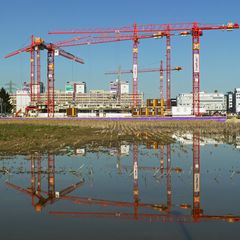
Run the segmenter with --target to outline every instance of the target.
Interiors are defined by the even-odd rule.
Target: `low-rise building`
[[[223,93],[213,92],[215,93],[210,93],[200,92],[200,110],[203,112],[207,112],[208,114],[212,114],[216,112],[223,113],[225,113],[227,109],[226,106],[226,98],[224,94]],[[177,106],[182,107],[191,107],[192,109],[193,99],[192,93],[182,93],[177,96]]]
[[[13,101],[12,102],[12,103],[16,110],[16,112],[21,112],[19,111],[25,112],[25,108],[28,106],[29,106],[31,99],[30,100],[30,95],[29,91],[25,90],[17,90],[16,93],[15,98],[15,102],[14,99],[13,95],[10,96]]]
[[[61,111],[65,111],[68,107],[75,107],[81,110],[90,110],[105,109],[110,111],[119,109],[120,110],[125,110],[123,109],[129,110],[132,108],[132,104],[133,94],[122,94],[120,98],[121,99],[117,99],[115,94],[108,92],[110,91],[98,90],[93,90],[88,93],[77,93],[74,95],[71,93],[67,93],[64,91],[55,90],[55,94],[54,98],[55,104],[55,112]],[[30,92],[22,90],[17,90],[16,94],[12,94],[11,96],[12,103],[17,111],[21,108],[23,112],[30,103]],[[40,102],[45,106],[47,102],[47,92],[40,94]],[[137,100],[141,106],[144,104],[143,97],[143,92],[137,96]],[[47,109],[43,106],[42,109]]]

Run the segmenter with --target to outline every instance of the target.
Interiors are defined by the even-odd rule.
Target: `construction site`
[[[83,1],[73,0],[68,2],[43,0],[37,4],[31,0],[17,1],[2,1],[2,27],[0,68],[1,76],[0,101],[0,187],[1,237],[5,240],[51,239],[56,240],[76,239],[80,236],[85,239],[123,240],[168,239],[202,240],[207,239],[215,240],[238,239],[240,216],[240,163],[240,85],[239,56],[240,46],[238,42],[240,32],[239,1],[164,1]]]
[[[54,96],[54,100],[55,104],[54,109],[54,113],[55,117],[62,117],[67,116],[72,117],[81,116],[86,117],[107,116],[110,114],[114,115],[115,114],[123,116],[130,116],[131,111],[132,107],[132,94],[122,94],[120,99],[117,99],[115,94],[105,91],[96,91],[88,93],[78,93],[74,94],[74,98],[72,93],[67,94],[63,91],[55,91]],[[30,96],[28,92],[20,90],[16,92],[16,95],[11,95],[12,103],[15,107],[16,111],[16,117],[20,116],[39,117],[48,117],[47,108],[47,102],[48,96],[46,92],[41,94],[40,93],[41,103],[35,105],[27,106],[30,100]],[[143,106],[143,94],[137,96],[139,101]]]
[[[214,25],[195,22],[189,23],[163,24],[153,24],[137,25],[136,23],[131,26],[104,28],[72,29],[61,31],[52,31],[48,34],[75,35],[72,38],[65,40],[52,43],[47,43],[42,38],[32,36],[31,41],[29,45],[5,56],[7,58],[23,53],[30,53],[30,80],[28,84],[29,87],[27,91],[23,91],[19,90],[15,93],[11,95],[11,100],[14,107],[14,117],[46,117],[50,118],[57,117],[109,117],[113,116],[126,117],[163,116],[170,117],[177,113],[177,115],[199,116],[206,115],[206,110],[202,109],[200,95],[200,40],[204,32],[217,30],[226,31],[231,31],[239,28],[239,23],[233,23]],[[72,47],[84,45],[111,43],[122,41],[133,41],[132,54],[132,69],[106,72],[107,75],[132,74],[132,93],[122,93],[120,79],[118,78],[116,82],[116,92],[106,91],[79,92],[74,84],[73,91],[68,93],[55,89],[55,56],[61,56],[79,64],[84,64],[84,60],[64,50],[63,47]],[[171,90],[172,81],[171,76],[171,71],[184,71],[184,67],[180,66],[172,67],[171,60],[171,37],[179,37],[184,37],[190,36],[192,39],[192,77],[192,92],[191,105],[187,109],[179,108],[174,105]],[[159,68],[138,68],[139,42],[145,39],[150,39],[152,38],[159,39],[164,38],[166,41],[166,57],[165,61],[161,60]],[[144,91],[138,87],[138,83],[139,73],[159,72],[159,97],[155,98],[144,100]],[[47,50],[47,88],[45,92],[40,92],[41,80],[41,51]]]

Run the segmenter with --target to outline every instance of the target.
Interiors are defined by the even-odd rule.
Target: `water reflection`
[[[53,211],[49,211],[49,214],[53,215],[69,217],[79,217],[108,218],[142,220],[146,219],[151,221],[174,222],[189,223],[207,221],[219,221],[236,222],[240,221],[240,216],[236,215],[235,216],[226,214],[220,215],[210,215],[201,207],[201,166],[200,162],[201,140],[200,132],[195,132],[192,137],[192,195],[188,202],[173,204],[172,197],[172,190],[174,187],[171,175],[181,173],[182,169],[178,167],[172,167],[172,160],[171,156],[172,150],[170,145],[163,146],[155,142],[148,143],[146,146],[147,149],[152,149],[159,151],[159,166],[155,167],[148,165],[141,166],[139,162],[139,145],[135,143],[131,144],[132,154],[132,165],[124,165],[121,160],[130,156],[129,149],[131,148],[126,143],[117,147],[109,148],[109,154],[117,157],[117,162],[116,166],[118,175],[123,177],[125,170],[130,168],[132,171],[130,175],[132,183],[132,201],[127,200],[123,201],[118,199],[114,200],[107,198],[93,198],[92,195],[83,195],[79,191],[77,195],[73,195],[75,190],[85,185],[85,181],[82,179],[79,181],[75,182],[59,191],[55,191],[56,181],[55,158],[54,154],[48,153],[47,169],[43,172],[42,163],[42,156],[38,154],[34,154],[30,156],[29,172],[31,176],[30,187],[26,188],[17,185],[10,181],[6,182],[7,186],[31,197],[32,201],[32,205],[37,212],[40,212],[46,205],[54,203],[61,200],[67,201],[74,205],[90,206],[90,212],[88,207],[82,211],[67,211],[63,210]],[[141,188],[139,185],[139,171],[153,171],[155,175],[159,172],[162,180],[165,178],[166,202],[143,202],[140,195],[145,193],[141,193]],[[42,183],[43,178],[42,175],[47,176],[47,187],[43,190]],[[82,150],[76,150],[77,155],[86,156],[86,150],[84,147]],[[106,211],[107,207],[111,210]]]
[[[48,153],[47,170],[42,172],[42,158],[40,154],[34,154],[29,156],[30,160],[30,168],[31,180],[30,187],[26,188],[17,185],[8,181],[5,183],[8,187],[20,192],[26,194],[30,196],[32,200],[32,205],[38,213],[44,208],[48,204],[52,204],[59,200],[63,197],[72,192],[82,185],[84,182],[84,180],[75,183],[59,191],[55,191],[55,155],[51,153]],[[42,179],[43,175],[47,175],[47,189],[42,189]]]

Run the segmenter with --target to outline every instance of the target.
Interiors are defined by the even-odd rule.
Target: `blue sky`
[[[4,85],[11,80],[19,86],[25,81],[29,81],[29,53],[24,53],[8,59],[2,58],[8,53],[29,44],[31,34],[42,37],[48,42],[52,42],[72,37],[61,35],[47,35],[48,31],[70,28],[129,26],[134,23],[143,24],[153,24],[187,22],[196,22],[215,24],[224,24],[228,22],[240,22],[240,4],[238,0],[220,1],[187,1],[163,1],[159,0],[137,1],[114,1],[106,0],[98,1],[94,0],[90,1],[70,0],[66,1],[44,0],[37,2],[26,0],[5,0],[1,1],[0,18],[1,35],[0,44],[0,87]],[[56,88],[63,89],[66,81],[86,81],[88,89],[108,89],[110,81],[114,80],[114,76],[105,76],[104,72],[117,69],[120,64],[123,69],[131,69],[132,61],[132,41],[102,44],[91,46],[83,46],[68,48],[66,50],[84,59],[86,64],[80,65],[60,57],[56,59],[55,72]],[[201,40],[201,90],[209,92],[216,90],[226,92],[240,86],[240,29],[232,32],[212,31],[205,32]],[[172,97],[182,92],[190,92],[192,88],[192,66],[191,37],[172,37],[172,66],[181,66],[185,69],[181,72],[172,73]],[[165,40],[150,39],[141,41],[139,47],[139,68],[147,67],[152,68],[158,67],[161,59],[165,60]],[[146,97],[159,97],[159,73],[146,73],[139,75],[139,90],[144,92]],[[46,84],[46,52],[42,52],[42,79]],[[131,81],[131,75],[123,75],[121,79]]]

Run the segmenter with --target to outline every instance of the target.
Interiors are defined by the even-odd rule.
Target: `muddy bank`
[[[60,152],[64,147],[69,146],[74,148],[86,145],[111,147],[116,146],[122,141],[133,142],[144,144],[151,142],[156,142],[162,145],[170,144],[176,142],[172,136],[173,134],[196,133],[200,135],[210,137],[234,144],[235,139],[240,135],[240,123],[231,121],[225,123],[210,121],[123,121],[110,121],[88,120],[71,121],[61,120],[52,121],[46,120],[30,120],[26,121],[20,120],[13,121],[8,121],[0,122],[0,149],[1,155],[26,154],[34,152],[40,152],[44,153],[48,151],[52,151],[56,153]]]

